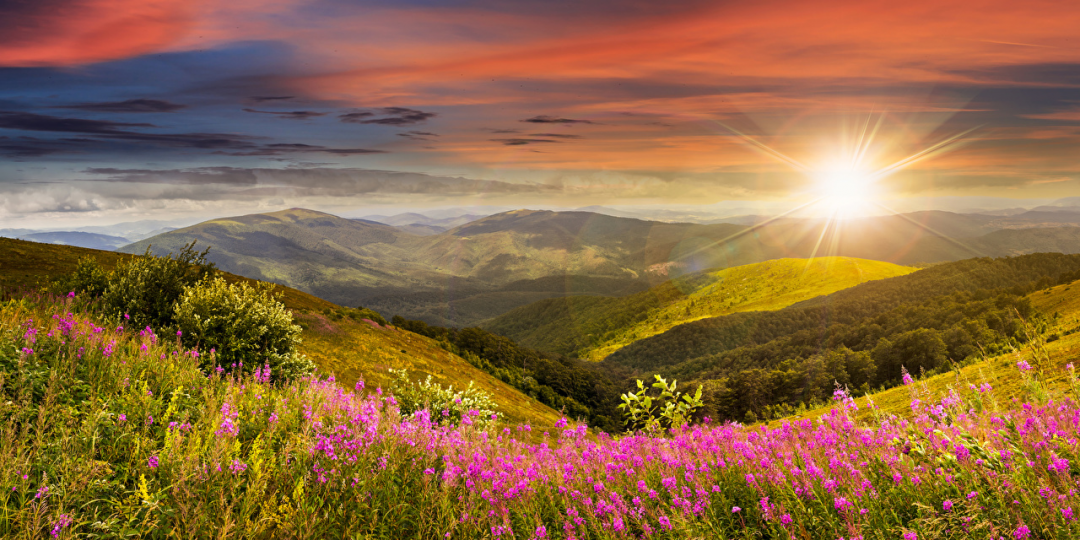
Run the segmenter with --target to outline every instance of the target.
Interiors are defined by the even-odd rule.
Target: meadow
[[[561,419],[547,430],[468,413],[456,423],[439,410],[402,414],[397,399],[384,389],[313,376],[283,384],[261,369],[247,375],[229,364],[202,373],[197,364],[214,352],[184,349],[177,338],[103,319],[84,298],[31,296],[6,300],[0,310],[0,536],[7,538],[645,538],[921,539],[940,538],[1075,538],[1080,531],[1076,522],[1079,412],[1074,371],[1058,386],[1040,384],[1037,355],[1013,360],[1013,376],[1027,392],[1009,400],[988,382],[936,392],[921,381],[906,381],[906,414],[898,415],[857,403],[839,390],[833,406],[813,417],[755,426],[706,422],[676,430],[620,436],[592,435],[585,425]]]

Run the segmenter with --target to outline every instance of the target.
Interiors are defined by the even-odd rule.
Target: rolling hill
[[[605,294],[617,282],[621,291],[639,291],[645,286],[631,281],[643,279],[654,286],[672,277],[712,268],[726,268],[782,258],[808,258],[824,255],[852,257],[909,265],[1044,251],[1080,252],[1080,227],[998,229],[997,217],[928,212],[836,222],[804,219],[778,219],[749,225],[666,223],[583,212],[513,211],[477,219],[437,234],[419,235],[373,221],[351,220],[309,210],[295,209],[280,212],[217,219],[162,234],[125,247],[121,251],[140,254],[149,245],[157,252],[172,251],[193,240],[212,247],[210,259],[229,272],[292,286],[341,305],[370,307],[387,316],[399,315],[443,326],[465,327],[535,301],[578,294]],[[589,291],[547,279],[555,276],[583,276],[607,280],[599,288]],[[504,287],[532,280],[549,288],[524,294]]]
[[[283,294],[282,301],[293,313],[297,322],[303,328],[300,352],[313,360],[322,372],[334,374],[341,383],[350,387],[362,376],[370,388],[386,385],[390,379],[387,368],[406,369],[415,376],[432,375],[434,381],[463,389],[473,380],[479,388],[492,394],[509,420],[549,426],[560,418],[556,412],[442,348],[435,341],[413,333],[355,318],[349,310],[301,291],[279,285],[276,290]],[[104,269],[110,269],[129,256],[112,252],[0,238],[0,293],[39,288],[73,268],[79,259],[86,256],[94,257]],[[254,281],[247,278],[226,273],[227,281]]]
[[[683,323],[739,312],[775,310],[817,296],[832,293],[867,281],[908,274],[917,269],[883,262],[841,257],[824,257],[812,259],[781,259],[724,269],[712,270],[670,280],[647,291],[621,298],[608,298],[592,296],[552,299],[515,309],[482,325],[485,329],[505,335],[526,346],[595,361],[599,361],[633,342],[659,334]]]
[[[983,316],[983,313],[939,312],[947,305],[973,305],[1004,295],[1016,296],[1016,291],[1037,283],[1051,284],[1062,276],[1080,271],[1080,255],[1034,254],[1020,257],[992,259],[980,258],[939,265],[906,275],[868,282],[824,296],[797,303],[777,311],[739,313],[700,320],[675,327],[661,334],[634,342],[606,358],[604,363],[644,370],[662,369],[667,373],[678,373],[681,378],[734,369],[767,357],[769,363],[779,363],[790,355],[816,350],[827,342],[834,346],[844,345],[854,350],[866,350],[874,347],[879,338],[890,332],[934,324],[948,328],[967,317]],[[782,352],[781,342],[801,349]],[[990,323],[999,329],[1010,326],[1000,321]],[[964,332],[979,334],[980,328],[971,327]]]

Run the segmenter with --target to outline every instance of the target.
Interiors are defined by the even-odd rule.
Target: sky
[[[1080,195],[1080,3],[1063,1],[731,1],[395,0],[0,0],[0,227],[57,227],[147,219],[227,215],[302,206],[344,214],[393,213],[395,209],[451,206],[568,207],[595,205],[797,205],[828,192],[835,178],[867,180],[876,202],[911,207],[936,201],[993,200],[1001,207]]]

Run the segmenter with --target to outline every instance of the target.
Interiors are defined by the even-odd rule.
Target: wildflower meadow
[[[183,347],[181,336],[102,317],[79,296],[13,298],[0,305],[0,538],[152,538],[683,539],[1064,539],[1080,537],[1077,452],[1080,411],[1075,395],[1032,397],[1032,401],[999,403],[988,384],[935,395],[909,378],[910,415],[875,414],[872,422],[856,421],[856,403],[841,389],[831,410],[817,418],[751,426],[708,422],[619,436],[597,433],[567,418],[547,427],[508,424],[492,411],[468,410],[458,416],[422,408],[407,414],[389,389],[340,386],[329,374],[281,381],[265,366],[218,365],[215,352]]]

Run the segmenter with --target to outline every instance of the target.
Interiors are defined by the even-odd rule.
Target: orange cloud
[[[86,0],[71,2],[45,0],[37,3],[27,3],[22,11],[12,6],[0,26],[0,64],[7,66],[63,66],[130,57],[162,50],[175,42],[193,27],[201,3],[197,0]]]

